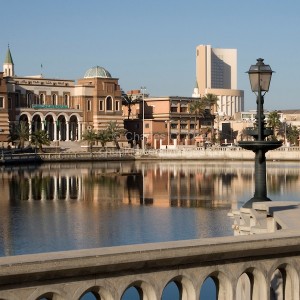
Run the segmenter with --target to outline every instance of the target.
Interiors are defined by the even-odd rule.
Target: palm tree
[[[24,148],[26,140],[27,141],[29,141],[29,127],[28,123],[24,121],[21,121],[10,131],[9,136],[9,142],[18,142],[18,147],[22,149]]]
[[[107,142],[111,141],[110,140],[109,132],[106,130],[102,130],[98,132],[97,136],[97,140],[100,141],[102,148],[104,149]]]
[[[292,126],[291,124],[286,127],[286,137],[288,141],[289,141],[291,145],[297,145],[298,140],[300,132],[298,128],[296,127],[298,126]]]
[[[120,148],[118,141],[119,137],[126,132],[126,130],[119,127],[119,126],[116,121],[110,121],[106,130],[108,134],[109,140],[114,142],[116,146],[117,149],[121,149]]]
[[[89,150],[90,150],[91,153],[92,151],[92,149],[93,145],[97,139],[97,133],[92,129],[85,131],[82,136],[82,140],[85,141],[87,141]]]
[[[194,115],[195,116],[194,127],[194,136],[195,138],[196,127],[197,119],[201,118],[199,117],[204,117],[205,112],[206,104],[203,100],[203,99],[196,98],[193,102],[190,103],[190,105],[189,109],[190,113]],[[198,131],[199,133],[200,125],[200,121],[199,124]]]
[[[210,93],[206,94],[206,95],[202,97],[202,99],[206,104],[209,108],[211,112],[211,108],[215,106],[217,107],[217,103],[219,99],[218,99],[217,95]]]
[[[127,119],[131,118],[130,117],[131,111],[132,111],[131,107],[134,103],[134,101],[133,101],[131,96],[128,96],[122,89],[122,103],[123,105],[128,107],[128,112]]]
[[[43,152],[42,146],[45,145],[49,146],[51,142],[50,141],[48,133],[44,130],[37,130],[33,132],[31,136],[31,143],[36,146],[34,147],[39,149],[39,152]]]
[[[276,130],[280,130],[279,129],[281,126],[280,116],[277,111],[273,111],[269,113],[267,122],[267,126],[271,127],[273,131],[272,139],[275,140],[276,140]]]

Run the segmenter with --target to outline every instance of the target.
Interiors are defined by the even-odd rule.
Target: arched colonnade
[[[69,115],[66,113],[62,113],[56,114],[52,112],[45,114],[38,112],[31,114],[27,112],[24,112],[19,115],[18,122],[25,121],[29,126],[29,133],[30,135],[37,130],[44,130],[48,132],[49,138],[52,141],[74,141],[82,139],[83,126],[82,125],[82,118],[79,114],[75,113]]]

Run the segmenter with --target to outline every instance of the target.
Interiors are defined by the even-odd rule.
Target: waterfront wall
[[[164,149],[134,149],[126,148],[118,151],[114,150],[107,151],[87,152],[68,152],[46,153],[9,154],[2,154],[0,161],[1,164],[10,163],[24,163],[33,161],[38,162],[53,162],[84,161],[127,160],[135,160],[154,159],[158,160],[171,159],[184,160],[188,159],[195,160],[254,160],[255,156],[252,151],[245,150],[239,147],[222,147],[214,149],[210,148],[206,149],[200,146],[200,148]],[[266,159],[270,161],[300,161],[300,147],[281,147],[281,148],[267,152],[266,155]]]
[[[93,293],[97,299],[108,300],[120,300],[124,292],[131,287],[136,287],[140,295],[140,299],[147,300],[157,300],[161,299],[164,289],[170,282],[174,282],[178,286],[182,300],[198,300],[202,284],[209,277],[213,279],[216,284],[218,293],[218,299],[228,300],[253,299],[299,299],[300,249],[300,235],[298,230],[282,230],[275,233],[230,237],[211,238],[198,240],[191,240],[105,248],[5,257],[0,258],[0,299],[7,300],[25,299],[30,300],[45,299],[66,300],[77,300],[87,293]],[[286,298],[277,298],[278,294]]]

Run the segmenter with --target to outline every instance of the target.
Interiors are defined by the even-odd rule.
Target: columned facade
[[[117,78],[113,78],[109,72],[103,68],[98,66],[88,69],[81,80],[80,78],[76,84],[74,80],[46,78],[41,75],[31,76],[16,76],[14,72],[14,64],[9,47],[3,66],[4,73],[0,72],[0,142],[3,141],[7,142],[10,131],[20,122],[23,121],[28,124],[29,132],[31,134],[38,130],[45,130],[48,134],[51,141],[80,141],[85,131],[94,130],[95,132],[106,129],[109,123],[113,122],[117,123],[120,129],[124,129],[122,113],[121,91]]]

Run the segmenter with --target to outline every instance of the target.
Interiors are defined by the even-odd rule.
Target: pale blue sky
[[[265,97],[265,107],[270,110],[299,108],[300,66],[300,0],[279,1],[275,0],[187,0],[183,1],[175,0],[84,0],[25,0],[0,0],[1,20],[0,49],[0,61],[4,60],[9,42],[15,65],[16,75],[34,75],[40,73],[40,65],[43,64],[43,73],[45,77],[72,79],[82,78],[86,70],[95,65],[105,67],[114,77],[118,78],[122,89],[128,90],[146,86],[151,96],[191,96],[195,83],[195,50],[197,45],[208,44],[215,48],[236,48],[238,52],[238,88],[245,90],[245,109],[255,109],[255,95],[250,92],[250,86],[246,72],[259,56],[276,72],[273,76],[269,93]]]

